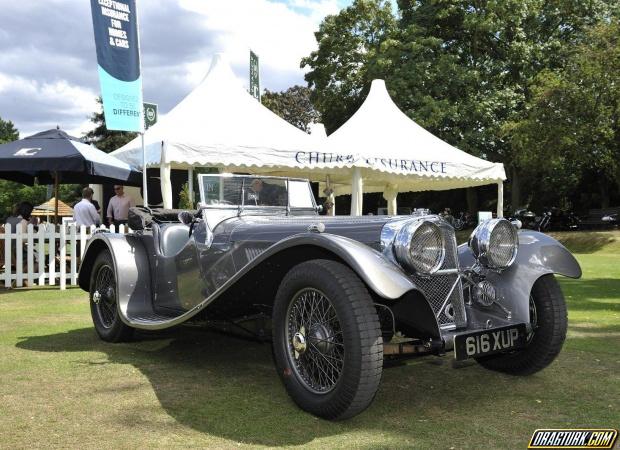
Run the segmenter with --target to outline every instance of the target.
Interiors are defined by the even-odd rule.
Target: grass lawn
[[[369,410],[350,420],[331,424],[300,411],[289,399],[274,371],[269,344],[258,344],[195,329],[183,329],[157,335],[146,335],[142,341],[113,345],[99,341],[93,329],[85,293],[75,288],[62,293],[55,289],[16,290],[0,292],[0,448],[50,447],[77,448],[215,447],[232,448],[251,446],[302,446],[306,448],[525,448],[534,429],[546,427],[619,427],[620,418],[620,232],[557,234],[561,240],[577,252],[585,274],[582,280],[561,280],[569,307],[569,337],[560,356],[549,368],[529,378],[518,378],[487,371],[473,363],[453,369],[450,357],[416,359],[403,366],[386,369],[378,395]]]

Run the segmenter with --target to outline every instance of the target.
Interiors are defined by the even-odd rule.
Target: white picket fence
[[[13,232],[9,224],[4,224],[4,233],[0,228],[0,244],[4,244],[3,254],[5,263],[0,264],[0,283],[9,288],[13,286],[17,287],[40,285],[58,285],[61,290],[66,289],[67,284],[76,286],[80,261],[88,240],[97,229],[108,229],[112,232],[117,231],[113,225],[108,228],[102,226],[98,228],[94,226],[88,227],[82,226],[78,227],[74,224],[61,225],[57,227],[51,224],[41,224],[36,232],[32,224],[28,225],[27,232],[23,232],[20,226]],[[126,225],[121,225],[117,228],[119,233],[125,233],[131,231]]]

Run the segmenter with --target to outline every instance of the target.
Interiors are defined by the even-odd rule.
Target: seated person
[[[286,190],[283,186],[267,183],[262,180],[257,178],[251,182],[247,191],[245,205],[286,206]]]

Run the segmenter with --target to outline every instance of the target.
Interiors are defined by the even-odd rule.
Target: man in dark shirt
[[[286,190],[283,186],[267,183],[262,180],[257,178],[250,183],[245,204],[248,205],[276,206],[286,206]]]

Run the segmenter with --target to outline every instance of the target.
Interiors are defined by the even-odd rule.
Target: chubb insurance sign
[[[363,166],[386,171],[406,173],[412,174],[417,173],[443,175],[447,174],[448,163],[443,161],[437,161],[391,158],[366,158],[351,154],[339,154],[319,152],[306,152],[300,151],[295,154],[295,161],[303,166],[330,167],[335,167],[350,166],[361,162]]]
[[[142,112],[142,83],[140,71],[139,46],[136,7],[136,0],[91,0],[91,5],[99,74],[106,127],[110,130],[135,131],[142,131],[144,126]]]

